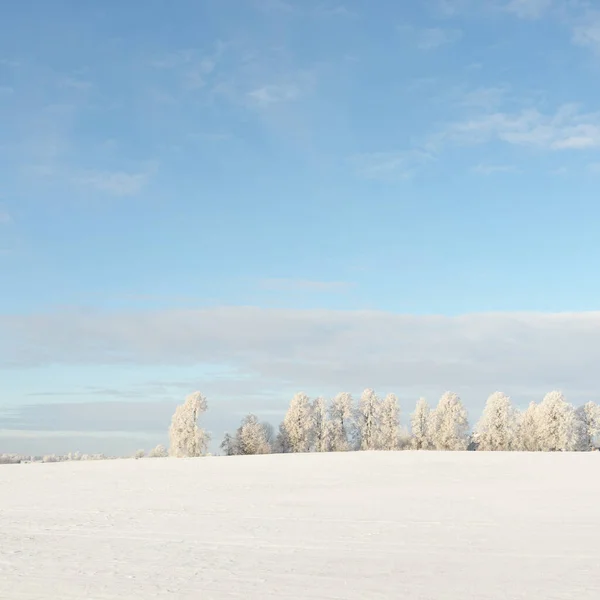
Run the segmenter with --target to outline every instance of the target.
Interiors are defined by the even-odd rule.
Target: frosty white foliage
[[[451,392],[446,392],[440,399],[438,405],[431,415],[432,431],[432,441],[436,450],[450,450],[459,451],[466,450],[468,446],[468,420],[466,411],[458,395]]]
[[[381,402],[373,390],[369,388],[364,391],[360,398],[357,416],[358,431],[360,442],[360,450],[378,450],[380,443],[380,430]]]
[[[431,424],[430,425],[431,412],[428,404],[425,398],[420,398],[417,403],[414,412],[411,416],[412,444],[413,449],[422,450],[430,449],[432,446],[430,438],[430,434]]]
[[[307,395],[303,393],[297,393],[292,400],[283,422],[289,441],[291,452],[308,452],[310,448],[310,438],[312,425],[312,421],[310,401]]]
[[[16,454],[0,454],[0,464],[17,464],[23,461],[25,458],[21,456]]]
[[[397,397],[393,394],[388,394],[381,404],[380,419],[380,449],[389,451],[398,449],[399,445],[399,426],[400,412]]]
[[[323,397],[319,397],[313,402],[312,409],[312,447],[317,452],[327,452],[329,449],[329,434],[330,432],[329,423],[327,419],[327,408],[326,403]]]
[[[330,450],[334,452],[341,452],[350,450],[349,437],[355,425],[353,417],[353,404],[352,397],[349,393],[343,392],[334,397],[329,408],[330,434]]]
[[[163,458],[168,456],[168,454],[167,450],[164,445],[160,444],[159,444],[148,453],[148,457],[151,458]]]
[[[173,416],[169,433],[170,437],[170,444],[169,455],[176,457],[196,457],[200,456],[206,452],[208,446],[209,438],[208,434],[198,426],[198,417],[207,410],[207,402],[205,397],[199,392],[195,392],[187,397],[185,401],[182,405],[178,406]]]
[[[248,455],[267,454],[272,451],[266,439],[265,428],[255,415],[251,414],[244,418],[240,427],[237,431],[235,442],[236,454]]]
[[[566,401],[562,393],[554,391],[547,394],[536,410],[536,419],[539,447],[540,451],[574,451],[580,447],[582,436],[582,424],[576,415],[574,407]]]
[[[517,430],[516,449],[527,452],[535,452],[540,450],[538,430],[538,415],[537,411],[538,407],[535,402],[531,402],[526,410],[517,417]]]
[[[145,450],[141,449],[138,449],[134,454],[134,458],[137,459],[145,458],[146,454]]]
[[[578,408],[576,412],[582,428],[582,450],[589,450],[593,448],[596,438],[600,433],[600,406],[591,401],[586,404]]]
[[[516,412],[512,406],[510,398],[501,392],[496,392],[489,397],[480,420],[475,427],[475,432],[477,439],[479,450],[488,451],[506,451],[515,449],[517,445],[517,423]]]

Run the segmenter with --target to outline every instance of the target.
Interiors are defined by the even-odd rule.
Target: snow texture
[[[0,598],[14,600],[155,600],[266,600],[273,599],[416,600],[597,600],[600,593],[600,511],[598,507],[600,453],[357,452],[347,453],[151,459],[0,466]]]

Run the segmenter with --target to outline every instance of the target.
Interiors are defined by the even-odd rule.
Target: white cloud
[[[459,103],[464,107],[480,109],[492,110],[501,105],[505,98],[509,88],[505,86],[493,86],[491,87],[483,87],[472,90],[463,95]]]
[[[314,16],[319,17],[331,17],[354,18],[358,16],[356,12],[350,9],[346,6],[342,4],[335,5],[324,5],[316,7],[313,12]]]
[[[434,146],[448,142],[463,144],[482,144],[496,139],[512,145],[537,147],[548,150],[580,150],[600,147],[600,113],[585,113],[580,111],[576,105],[564,105],[557,110],[555,114],[544,114],[535,109],[526,109],[516,113],[497,112],[486,114],[452,124],[440,134],[432,137],[431,142]]]
[[[368,153],[357,156],[353,158],[353,162],[357,171],[358,175],[367,179],[385,181],[393,181],[410,179],[425,164],[433,159],[433,155],[427,152],[416,150],[411,151],[397,152],[384,152]]]
[[[90,89],[93,87],[93,83],[87,80],[71,77],[65,77],[59,80],[59,84],[63,87],[74,89],[80,91],[85,91]]]
[[[261,107],[267,107],[274,104],[296,100],[299,96],[300,92],[298,87],[294,84],[285,84],[277,85],[265,85],[247,93],[252,102]]]
[[[442,46],[443,46],[455,43],[462,38],[462,31],[458,29],[426,28],[417,32],[417,48],[424,50],[434,50]]]
[[[284,0],[252,0],[256,8],[264,12],[278,12],[286,14],[295,14],[301,11],[299,8],[291,3]]]
[[[545,15],[553,5],[553,0],[510,0],[506,6],[506,10],[514,14],[518,17],[524,19],[538,19]]]
[[[458,15],[467,15],[480,14],[493,17],[497,17],[499,13],[508,13],[522,19],[536,19],[540,18],[549,12],[556,5],[556,0],[433,0],[433,11],[439,16],[446,17],[455,17]],[[562,0],[558,1],[562,4]]]
[[[596,51],[600,51],[600,11],[594,11],[586,14],[573,29],[573,39],[574,43],[580,46],[590,48]]]
[[[261,286],[265,289],[273,291],[282,291],[284,292],[291,291],[326,292],[343,292],[356,285],[350,282],[336,281],[322,281],[304,280],[281,278],[272,278],[270,279],[265,279],[260,282]]]
[[[521,313],[475,314],[455,317],[404,315],[373,311],[283,310],[237,307],[207,309],[124,313],[71,312],[25,316],[15,315],[0,317],[0,365],[9,366],[133,364],[144,365],[227,365],[244,374],[270,382],[269,388],[286,387],[354,390],[369,385],[391,389],[398,388],[416,390],[454,388],[460,391],[471,388],[542,392],[557,387],[581,394],[597,392],[597,366],[600,362],[600,312],[555,314]]]
[[[21,65],[20,61],[13,59],[4,58],[0,58],[0,65],[9,68],[16,68],[20,66]]]
[[[149,178],[149,174],[144,172],[136,173],[130,173],[119,171],[89,171],[74,178],[74,182],[80,185],[88,186],[94,188],[99,191],[108,193],[117,196],[130,196],[138,194],[146,184]]]
[[[473,168],[473,172],[483,175],[490,175],[500,173],[512,173],[517,172],[516,166],[512,165],[505,165],[483,164],[479,164]]]

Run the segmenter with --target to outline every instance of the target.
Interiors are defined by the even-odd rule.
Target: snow
[[[600,453],[495,453],[383,452],[133,460],[0,466],[0,598],[13,600],[52,599],[68,600],[233,599],[357,599],[482,600],[491,599],[596,600],[600,595]]]

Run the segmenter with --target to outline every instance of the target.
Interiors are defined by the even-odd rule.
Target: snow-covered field
[[[400,452],[291,455],[190,459],[156,459],[0,466],[0,599],[56,600],[245,599],[318,599],[593,600],[600,598],[600,453],[533,454]]]

